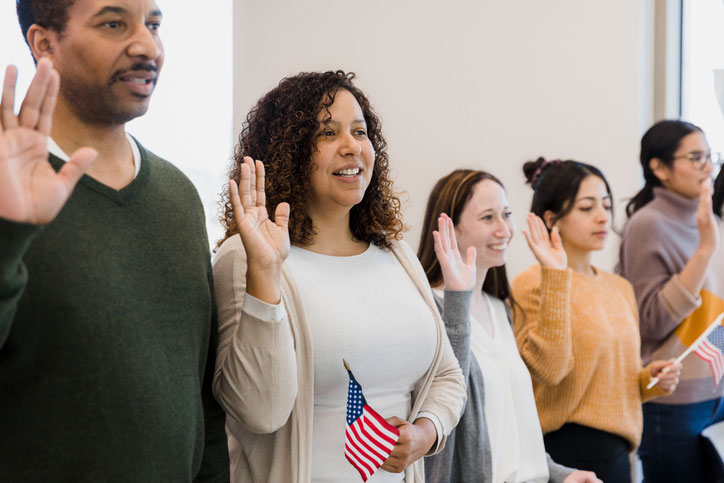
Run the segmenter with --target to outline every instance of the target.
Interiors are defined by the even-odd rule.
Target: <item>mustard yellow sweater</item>
[[[639,445],[642,431],[642,402],[664,394],[658,385],[648,392],[645,388],[650,378],[650,367],[642,369],[637,307],[632,285],[620,276],[597,269],[594,277],[574,273],[571,269],[559,270],[534,265],[515,278],[512,285],[513,296],[519,305],[514,307],[514,330],[519,350],[532,375],[535,398],[543,433],[558,430],[564,423],[576,423],[619,435],[630,442],[632,449]]]

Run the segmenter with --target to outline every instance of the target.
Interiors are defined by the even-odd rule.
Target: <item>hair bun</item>
[[[523,164],[523,171],[527,181],[533,187],[535,179],[541,172],[543,166],[546,162],[545,158],[541,156],[534,161],[529,161]]]

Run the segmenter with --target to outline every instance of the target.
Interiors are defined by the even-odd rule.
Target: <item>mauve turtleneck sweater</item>
[[[640,314],[641,351],[644,363],[657,359],[676,358],[695,340],[724,308],[724,244],[720,244],[718,251],[711,260],[704,284],[699,294],[690,293],[681,283],[678,275],[699,245],[699,233],[696,220],[698,202],[658,186],[654,191],[654,199],[633,214],[626,226],[620,252],[620,272],[633,284]],[[715,387],[708,362],[693,354],[684,358],[679,388],[671,395],[657,399],[656,403],[681,404],[693,403],[717,398],[724,394],[724,384]],[[724,241],[724,222],[717,216],[720,238]]]

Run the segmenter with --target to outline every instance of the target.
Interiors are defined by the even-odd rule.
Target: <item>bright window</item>
[[[705,132],[713,152],[724,152],[724,47],[724,2],[720,0],[683,0],[683,15],[682,28],[683,32],[682,59],[682,118],[690,121],[701,127]],[[717,90],[720,94],[718,99]]]

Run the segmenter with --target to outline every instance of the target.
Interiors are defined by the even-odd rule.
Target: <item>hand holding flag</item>
[[[724,373],[724,327],[722,327],[722,320],[724,320],[724,313],[723,311],[707,328],[673,363],[680,363],[688,355],[693,351],[701,358],[708,362],[711,368],[715,385],[718,385]],[[660,381],[659,377],[653,377],[646,389],[650,389]]]
[[[394,448],[400,434],[400,430],[390,424],[368,405],[363,395],[361,387],[354,377],[347,362],[343,361],[349,376],[349,383],[347,405],[347,424],[345,434],[345,455],[349,462],[358,471],[365,482],[387,459]]]

